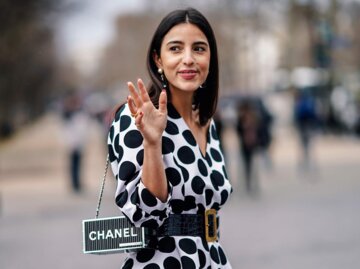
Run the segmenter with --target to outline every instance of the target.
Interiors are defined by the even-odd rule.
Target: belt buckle
[[[213,242],[217,240],[217,229],[216,214],[216,210],[214,209],[209,209],[205,211],[205,238],[207,242]]]

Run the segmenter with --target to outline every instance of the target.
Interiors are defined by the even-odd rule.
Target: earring
[[[162,84],[163,88],[164,88],[168,87],[167,86],[165,82],[165,79],[163,74],[163,70],[160,68],[159,67],[158,72],[160,75],[162,82],[163,86]]]

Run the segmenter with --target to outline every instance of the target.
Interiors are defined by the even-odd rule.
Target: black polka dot
[[[176,247],[175,241],[173,237],[166,236],[166,237],[161,238],[158,243],[158,247],[160,252],[166,253],[170,253],[174,251]]]
[[[127,147],[132,148],[136,148],[142,145],[143,139],[142,135],[141,134],[138,130],[130,130],[124,137],[124,142]]]
[[[125,191],[124,191],[118,195],[117,194],[116,200],[116,204],[120,207],[122,208],[126,203],[128,198],[128,193],[126,189]]]
[[[113,147],[110,143],[108,146],[109,160],[111,162],[115,161],[116,159],[117,161],[117,158],[115,154],[114,153]]]
[[[179,130],[176,124],[173,122],[169,120],[168,119],[167,124],[165,131],[166,132],[171,135],[175,135],[179,134]]]
[[[142,166],[143,162],[144,150],[142,149],[137,153],[136,158],[136,159],[139,165]]]
[[[157,205],[157,201],[155,197],[151,194],[149,190],[145,188],[141,192],[141,196],[142,200],[145,204],[145,205],[149,207],[153,207]]]
[[[164,155],[174,152],[175,145],[174,144],[172,140],[166,137],[162,137],[162,154]]]
[[[109,137],[112,142],[114,138],[114,126],[112,125],[109,130]]]
[[[204,268],[204,267],[206,263],[206,257],[203,251],[199,249],[198,252],[198,256],[200,264],[200,268]]]
[[[173,186],[179,185],[181,181],[181,177],[180,173],[174,168],[170,167],[165,169],[166,177],[170,182]]]
[[[118,152],[119,157],[118,155],[118,160],[120,160],[121,161],[123,157],[124,153],[123,147],[119,145],[120,146],[116,147]]]
[[[180,160],[182,162],[185,164],[190,164],[194,162],[195,160],[195,156],[192,150],[187,146],[182,146],[178,151],[177,153]]]
[[[226,200],[227,202],[228,196],[228,192],[225,190],[224,189],[221,193],[221,203],[222,205],[225,204]]]
[[[132,162],[126,161],[122,163],[119,169],[119,174],[118,172],[119,178],[119,179],[125,181],[131,179],[134,174],[136,169],[135,165]]]
[[[228,179],[227,172],[224,164],[222,167],[222,169],[223,173],[226,179],[227,177]]]
[[[160,269],[159,265],[155,264],[156,263],[152,263],[147,265],[142,269]]]
[[[176,165],[176,166],[180,167],[181,171],[182,171],[182,175],[185,183],[186,182],[189,180],[189,173],[184,167],[179,164],[175,158],[174,157],[174,161]]]
[[[210,155],[207,153],[206,152],[205,159],[210,167],[212,167],[212,161]]]
[[[226,265],[227,261],[226,255],[225,254],[222,248],[219,246],[219,248],[218,248],[220,260],[222,265]]]
[[[181,214],[184,208],[184,202],[182,200],[176,199],[172,199],[171,201],[170,199],[170,203],[173,213],[176,214]]]
[[[218,264],[220,263],[219,256],[217,249],[216,250],[215,246],[211,246],[210,250],[210,254],[211,258],[214,262]]]
[[[151,212],[151,214],[152,216],[159,217],[160,220],[162,220],[166,218],[167,216],[166,211],[167,213],[167,209],[163,209],[165,210],[155,210]]]
[[[184,203],[183,207],[184,205],[184,210],[188,211],[192,209],[195,209],[196,207],[196,201],[194,196],[186,196],[185,199]]]
[[[191,255],[196,253],[197,249],[195,242],[193,240],[186,238],[179,240],[179,246],[183,252],[184,251],[186,253]]]
[[[215,202],[214,202],[212,206],[212,208],[218,211],[220,208],[220,207],[219,203]]]
[[[137,178],[140,172],[141,171],[138,171],[132,175],[132,177],[127,179],[125,183],[125,186],[129,184],[131,182]]]
[[[197,142],[196,144],[196,141],[193,136],[190,130],[185,130],[182,134],[185,139],[187,142],[188,143],[193,146],[196,146]]]
[[[114,148],[117,153],[119,152],[119,135],[118,133],[115,137],[113,144],[114,144]]]
[[[196,269],[196,266],[193,260],[190,258],[186,256],[182,256],[181,258],[182,268],[191,269]]]
[[[133,222],[137,222],[137,221],[141,220],[142,216],[143,218],[142,210],[139,208],[137,208],[135,212],[136,213],[134,213],[132,218]]]
[[[164,261],[163,266],[164,264],[164,269],[181,269],[181,265],[180,261],[173,257],[167,257]]]
[[[120,122],[120,131],[123,131],[127,129],[130,125],[131,121],[131,117],[127,115],[123,115],[122,117],[121,115]]]
[[[205,187],[205,183],[201,177],[197,176],[195,176],[191,181],[191,185],[192,189],[195,193],[200,195],[201,194],[203,193]]]
[[[221,153],[213,148],[211,148],[210,153],[213,159],[217,162],[221,162],[222,160],[222,158]]]
[[[198,159],[198,168],[201,174],[202,175],[206,177],[208,175],[208,171],[204,162],[200,159]]]
[[[134,264],[134,263],[133,259],[129,258],[125,261],[125,262],[123,266],[122,265],[122,269],[132,269]]]
[[[225,182],[224,179],[223,175],[217,171],[215,170],[213,171],[212,172],[210,176],[211,181],[213,185],[216,190],[219,190],[219,186],[223,186]]]
[[[137,186],[134,191],[131,195],[130,200],[133,205],[136,205],[140,203],[138,188]]]
[[[121,111],[123,111],[124,107],[123,105],[119,110],[119,111],[116,112],[114,119],[114,123],[118,123],[119,119],[120,119]]]
[[[205,210],[205,209],[204,205],[199,203],[198,205],[197,203],[197,209],[198,207],[197,214],[203,214]]]
[[[213,139],[215,140],[219,140],[218,136],[219,138],[215,125],[212,125],[211,128],[211,134]]]
[[[155,253],[155,249],[142,249],[142,250],[138,252],[136,256],[136,260],[141,263],[144,263],[149,261],[154,257]]]
[[[211,189],[208,189],[205,191],[206,205],[209,206],[212,200],[214,193]]]
[[[201,240],[203,247],[208,253],[209,251],[209,247],[207,242],[202,236]]]

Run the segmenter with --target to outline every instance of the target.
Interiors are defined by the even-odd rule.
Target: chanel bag
[[[147,248],[150,243],[150,240],[153,235],[154,231],[143,227],[135,227],[125,216],[121,216],[104,218],[98,218],[105,182],[107,172],[109,164],[109,154],[107,157],[104,175],[102,180],[96,212],[96,215],[94,219],[87,219],[82,221],[83,245],[83,252],[86,254],[106,254],[137,251],[143,248]]]

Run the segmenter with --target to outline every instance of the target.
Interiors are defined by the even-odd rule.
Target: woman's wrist
[[[161,139],[158,141],[154,142],[148,141],[144,139],[143,141],[143,145],[144,149],[151,150],[156,150],[161,149],[162,146]]]

